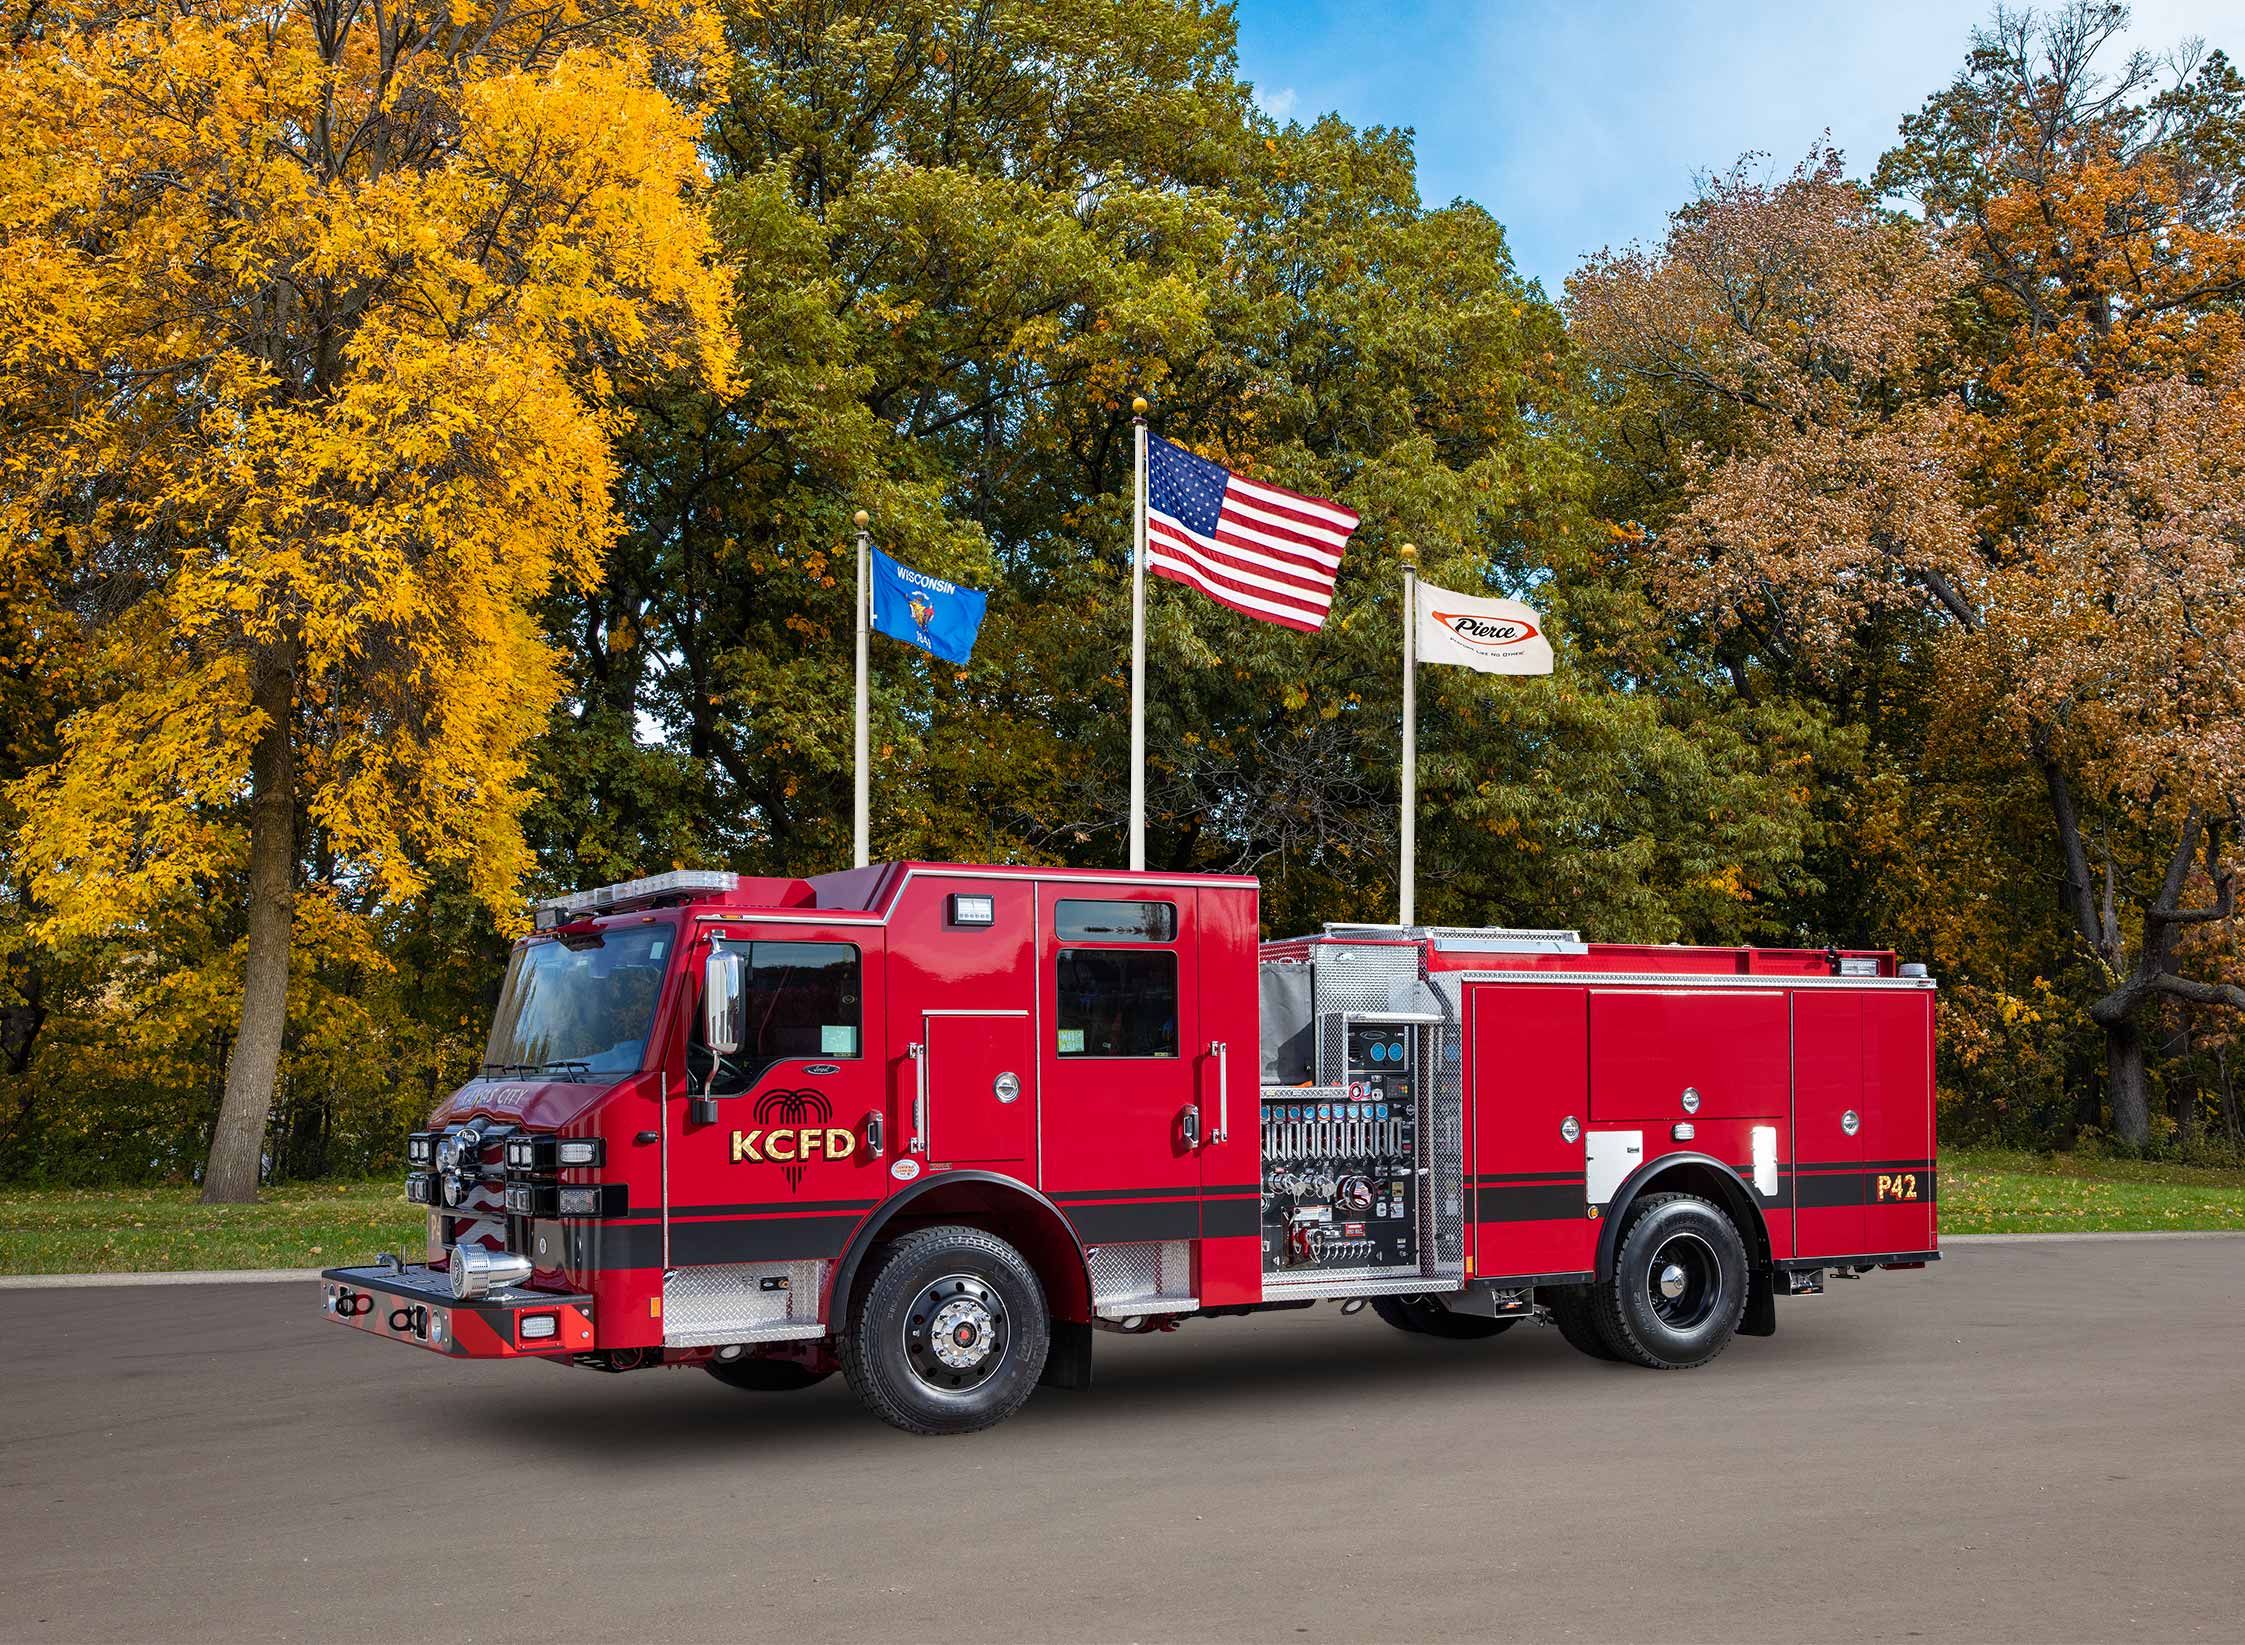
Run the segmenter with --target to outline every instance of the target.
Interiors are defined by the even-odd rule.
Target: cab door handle
[[[912,1042],[907,1047],[907,1053],[915,1067],[915,1087],[913,1121],[913,1134],[908,1145],[908,1152],[916,1154],[924,1152],[926,1148],[928,1092],[927,1049],[923,1042]]]
[[[1201,1139],[1199,1106],[1195,1104],[1187,1104],[1180,1115],[1180,1126],[1184,1141],[1188,1148],[1199,1147]]]
[[[885,1154],[885,1119],[879,1110],[867,1112],[863,1124],[865,1140],[868,1157],[878,1159]]]

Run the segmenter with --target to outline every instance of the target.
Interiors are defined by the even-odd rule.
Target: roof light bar
[[[740,876],[730,871],[680,869],[539,901],[532,906],[537,929],[551,929],[575,918],[612,912],[665,897],[726,893],[737,888]]]

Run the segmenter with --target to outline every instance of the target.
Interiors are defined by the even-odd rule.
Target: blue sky
[[[1238,0],[1241,69],[1270,113],[1304,121],[1330,109],[1353,123],[1415,127],[1422,195],[1431,205],[1461,196],[1477,201],[1505,225],[1519,267],[1553,294],[1586,252],[1660,235],[1667,212],[1688,197],[1695,173],[1723,168],[1747,150],[1767,151],[1782,168],[1805,156],[1828,129],[1858,174],[1873,165],[1901,120],[1961,66],[1971,30],[1994,9],[1975,0],[1795,0],[1676,0],[1567,4],[1490,0]],[[2245,17],[2236,0],[2148,0],[2137,5],[2130,43],[2164,53],[2191,35],[2245,56]]]

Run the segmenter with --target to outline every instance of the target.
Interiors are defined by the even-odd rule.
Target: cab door
[[[738,1050],[717,1058],[700,1038],[700,958],[691,970],[695,996],[684,1086],[668,1103],[665,1215],[669,1268],[833,1256],[885,1190],[885,1165],[874,1146],[893,1147],[884,1060],[867,1035],[880,1032],[882,933],[876,926],[768,925],[745,920],[714,925],[703,935],[701,952],[736,951],[745,961],[745,1034]]]
[[[1202,1112],[1203,1089],[1214,1061],[1201,1033],[1197,968],[1199,933],[1194,891],[1181,888],[1041,882],[1038,893],[1037,1057],[1044,1105],[1042,1182],[1086,1244],[1197,1239],[1201,1231],[1202,1143],[1215,1116]]]

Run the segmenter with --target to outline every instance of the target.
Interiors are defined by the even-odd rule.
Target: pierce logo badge
[[[761,1095],[754,1108],[758,1129],[733,1131],[731,1138],[732,1163],[779,1163],[792,1192],[798,1191],[808,1162],[818,1157],[837,1162],[853,1155],[858,1141],[853,1130],[831,1126],[832,1108],[825,1095],[813,1090],[773,1090]]]
[[[1519,645],[1541,636],[1535,624],[1520,620],[1496,620],[1469,614],[1443,613],[1435,610],[1433,619],[1447,628],[1461,642],[1474,648],[1493,651]]]

